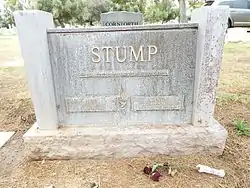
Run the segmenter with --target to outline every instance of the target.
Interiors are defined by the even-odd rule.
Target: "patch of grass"
[[[20,99],[30,97],[27,85],[27,80],[25,71],[24,67],[7,67],[1,68],[0,66],[0,100],[2,99],[6,100],[7,99]]]
[[[240,102],[240,95],[236,94],[225,93],[223,94],[218,94],[216,98],[218,100],[216,101],[220,103],[231,102]]]
[[[234,93],[221,93],[221,92],[217,94],[216,99],[218,105],[224,105],[232,102],[236,102],[244,104],[250,105],[250,95]]]
[[[19,40],[17,36],[0,36],[0,65],[8,62],[15,61],[20,61],[21,59],[21,53],[19,44]]]
[[[222,103],[235,102],[240,102],[249,105],[250,103],[250,52],[250,43],[229,43],[225,45],[222,65],[218,89],[217,94],[217,100],[218,104]]]
[[[233,123],[235,126],[238,134],[241,135],[250,136],[250,128],[247,122],[243,120],[237,120],[233,121]]]

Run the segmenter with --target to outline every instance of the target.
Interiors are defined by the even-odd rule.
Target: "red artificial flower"
[[[145,174],[150,175],[152,171],[152,168],[147,166],[146,166],[143,171],[144,171]]]
[[[154,171],[156,172],[152,173],[151,178],[153,181],[159,181],[159,179],[161,175],[158,171]]]

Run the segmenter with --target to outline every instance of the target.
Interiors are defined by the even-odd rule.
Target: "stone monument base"
[[[69,159],[100,158],[110,158],[133,157],[145,156],[164,155],[179,155],[202,154],[222,154],[226,142],[227,132],[215,119],[214,124],[208,127],[187,125],[178,125],[170,126],[168,125],[132,127],[117,130],[117,128],[87,127],[64,127],[54,131],[48,130],[38,130],[36,123],[24,136],[24,140],[27,145],[28,156],[33,160],[52,159]]]

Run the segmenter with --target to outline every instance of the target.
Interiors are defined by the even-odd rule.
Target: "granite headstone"
[[[102,13],[101,15],[101,19],[100,19],[102,27],[103,26],[118,26],[135,25],[142,25],[143,23],[143,14],[138,12],[134,12],[120,11],[115,11],[113,12]]]
[[[36,158],[78,158],[127,157],[145,155],[165,154],[170,155],[184,155],[198,153],[222,153],[226,143],[227,131],[213,118],[216,97],[215,92],[218,82],[229,11],[227,7],[205,7],[195,10],[192,14],[192,23],[182,24],[150,25],[135,25],[115,27],[93,27],[81,29],[54,29],[52,14],[34,10],[14,12],[15,18],[23,56],[27,70],[29,87],[31,91],[37,122],[24,136],[30,156]]]

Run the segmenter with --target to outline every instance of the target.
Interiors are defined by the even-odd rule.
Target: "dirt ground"
[[[224,127],[228,130],[229,134],[226,147],[222,156],[187,156],[171,157],[165,156],[123,159],[115,160],[81,160],[77,161],[73,160],[57,161],[29,161],[24,155],[25,147],[22,140],[22,136],[35,121],[35,117],[27,86],[24,67],[11,67],[1,66],[9,62],[20,58],[20,53],[17,38],[13,37],[8,39],[0,37],[0,131],[16,131],[16,133],[8,143],[4,147],[0,149],[0,188],[7,188],[11,187],[16,188],[22,187],[33,188],[37,187],[42,188],[53,184],[56,188],[91,188],[91,183],[101,181],[101,188],[133,188],[150,188],[154,187],[159,188],[189,188],[193,187],[206,188],[250,188],[250,137],[242,136],[237,135],[232,121],[236,119],[250,121],[250,44],[236,43],[228,43],[225,47],[225,52],[222,67],[220,84],[219,85],[216,112],[215,116]],[[178,170],[177,176],[171,177],[165,172],[158,182],[154,182],[142,172],[145,165],[155,163],[154,162],[169,163]],[[221,169],[226,170],[226,176],[222,178],[204,174],[199,174],[195,168],[197,164],[202,164]]]

